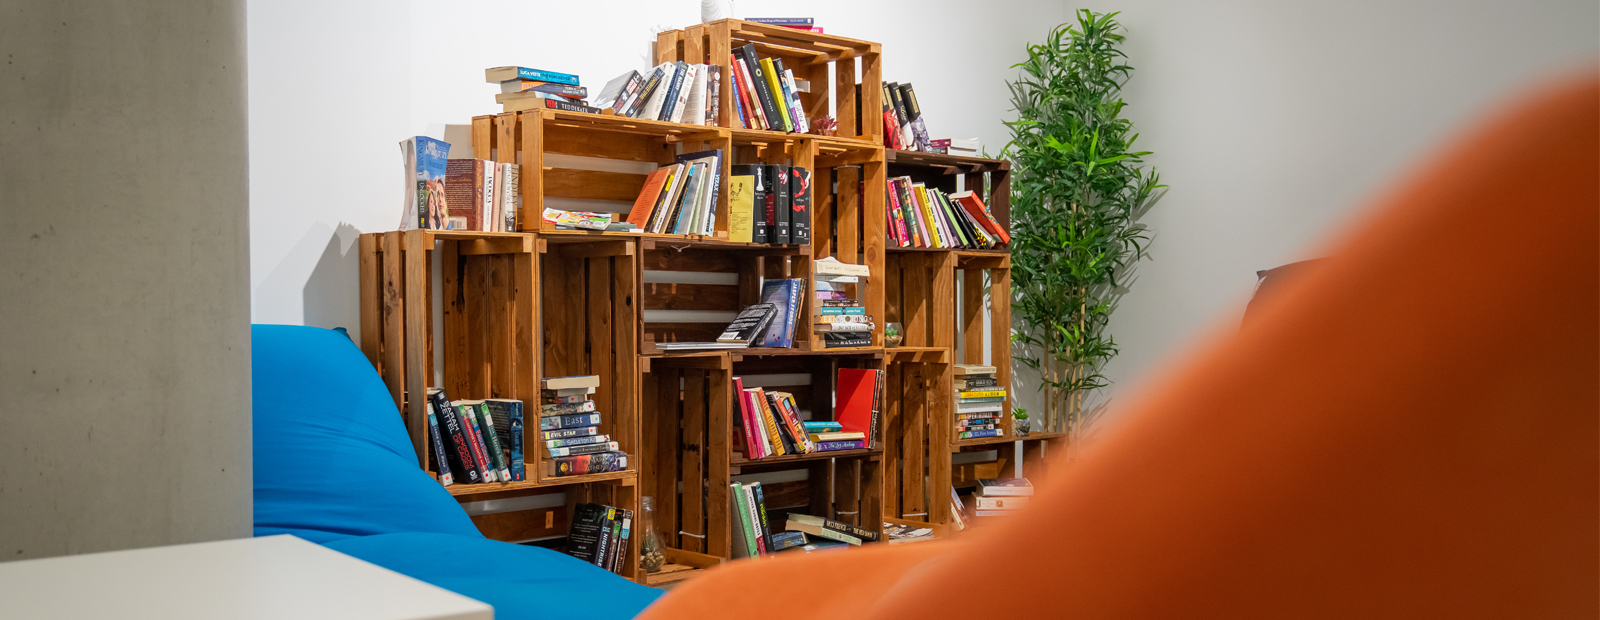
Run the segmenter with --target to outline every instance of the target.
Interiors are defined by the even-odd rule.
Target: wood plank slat
[[[736,285],[723,285],[668,283],[646,283],[644,287],[643,310],[691,310],[735,312],[742,308],[741,302],[742,288]]]
[[[655,401],[658,411],[654,420],[656,429],[652,462],[655,468],[656,484],[657,519],[661,532],[671,547],[683,548],[683,537],[679,533],[683,528],[683,520],[679,509],[680,451],[683,414],[681,396],[681,369],[664,366],[653,371],[657,390]]]
[[[648,175],[628,173],[562,168],[546,168],[544,172],[545,196],[578,199],[619,201],[631,203],[636,200],[644,185]]]
[[[547,146],[543,116],[537,113],[521,113],[516,116],[520,137],[517,160],[521,166],[519,180],[521,201],[517,221],[523,231],[538,230],[543,227],[543,198],[545,194],[544,171],[544,156]]]
[[[705,512],[705,459],[707,404],[706,398],[707,382],[706,371],[692,370],[684,372],[683,403],[683,434],[680,446],[681,466],[681,493],[682,531],[699,536],[684,536],[682,548],[698,552],[705,552],[704,538],[707,534]]]
[[[359,263],[360,327],[360,337],[361,349],[375,369],[379,369],[381,375],[381,322],[382,308],[380,303],[381,291],[378,248],[380,235],[376,234],[363,234],[358,237]]]
[[[733,384],[729,370],[708,371],[708,415],[705,433],[706,441],[707,469],[706,510],[707,532],[706,551],[712,555],[727,557],[731,555],[732,531],[730,520],[730,464],[733,429],[734,403]]]
[[[861,169],[856,167],[834,168],[837,182],[837,204],[835,208],[835,237],[836,248],[834,256],[842,262],[860,264],[860,223],[862,218],[861,181]]]
[[[381,296],[382,309],[383,377],[398,410],[403,412],[406,381],[405,365],[404,284],[401,232],[389,232],[383,234],[381,262],[383,288]]]
[[[404,337],[409,345],[405,351],[406,420],[410,438],[421,467],[427,469],[427,446],[426,389],[431,379],[425,375],[428,365],[429,319],[431,315],[431,295],[429,258],[432,248],[424,246],[425,238],[420,231],[410,231],[405,234],[403,254],[406,281],[411,284],[405,291],[405,319]]]
[[[592,397],[598,410],[603,413],[602,422],[603,431],[615,436],[625,435],[616,415],[616,372],[612,342],[611,289],[612,283],[610,259],[605,258],[583,259],[586,264],[587,281],[584,287],[587,310],[580,328],[584,331],[587,362],[586,374],[598,375],[600,386]]]

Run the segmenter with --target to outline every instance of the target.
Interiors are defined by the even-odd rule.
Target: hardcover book
[[[578,75],[513,66],[505,66],[486,69],[486,81],[490,83],[497,83],[515,80],[531,80],[576,86],[580,83]]]
[[[603,453],[555,458],[544,460],[545,469],[544,473],[546,477],[560,477],[623,471],[627,469],[627,454],[623,452],[603,452]]]
[[[453,476],[458,476],[466,483],[478,483],[483,481],[464,429],[455,409],[449,402],[442,389],[430,389],[427,393],[431,410],[439,416],[442,427],[442,434],[445,445],[446,462],[451,469]]]
[[[772,195],[769,199],[768,224],[771,244],[778,245],[792,244],[791,231],[789,166],[767,165],[767,174],[771,182]]]
[[[600,422],[600,413],[588,413],[584,414],[540,417],[540,427],[541,431],[550,430],[558,430],[591,426],[597,426]]]
[[[747,176],[752,179],[751,206],[752,221],[751,226],[751,242],[761,244],[769,243],[769,230],[767,222],[769,203],[768,181],[766,175],[766,166],[759,164],[738,164],[731,167],[734,177]]]
[[[600,432],[597,426],[590,426],[561,429],[555,429],[541,430],[540,435],[541,440],[545,441],[571,439],[575,438],[595,436],[599,436]]]
[[[777,312],[777,307],[770,303],[754,304],[741,310],[733,322],[729,324],[724,333],[717,338],[717,342],[750,344],[763,332],[772,321]]]
[[[812,173],[804,168],[794,167],[790,169],[790,198],[791,206],[789,217],[791,241],[796,245],[809,245],[810,241],[811,200],[812,184]]]

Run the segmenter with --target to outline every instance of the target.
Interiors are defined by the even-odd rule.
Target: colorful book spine
[[[606,567],[613,545],[612,538],[612,527],[616,517],[616,508],[606,506],[600,519],[597,543],[591,563],[602,568]]]
[[[490,461],[496,468],[498,477],[503,481],[512,481],[511,474],[504,448],[499,439],[499,433],[494,424],[490,409],[487,403],[480,403],[472,408],[478,416],[479,425],[482,430],[486,448],[490,457]]]
[[[597,426],[590,426],[561,429],[541,429],[541,439],[546,441],[564,439],[593,436],[600,435],[599,430]]]
[[[842,426],[839,422],[833,421],[806,421],[802,423],[808,433],[833,432],[838,432],[842,430]]]
[[[774,100],[774,106],[779,118],[782,131],[791,132],[795,131],[788,109],[781,85],[771,58],[764,58],[759,60],[761,77]]]
[[[560,477],[623,471],[627,469],[627,454],[623,452],[605,452],[594,454],[555,458],[544,460],[546,477]]]
[[[787,454],[782,441],[782,436],[777,425],[776,417],[764,392],[758,388],[755,393],[756,399],[761,412],[760,416],[774,455],[781,456]]]
[[[471,406],[464,404],[456,407],[457,413],[463,421],[463,425],[469,435],[468,439],[473,453],[474,459],[479,465],[478,469],[486,482],[500,482],[497,469],[489,458],[482,434]]]
[[[830,451],[847,450],[864,449],[868,446],[865,440],[851,440],[847,441],[821,441],[815,443],[816,451],[821,452]]]
[[[540,413],[541,417],[578,414],[592,412],[596,410],[594,401],[588,400],[584,400],[576,403],[558,404],[545,404],[540,406]]]
[[[764,455],[760,453],[761,445],[756,436],[750,413],[750,408],[748,396],[744,389],[742,377],[734,377],[735,394],[738,399],[739,412],[741,417],[741,424],[744,436],[746,458],[757,459]]]
[[[448,462],[448,457],[444,447],[443,437],[441,436],[439,423],[435,414],[430,408],[427,414],[432,442],[438,473],[438,478],[443,486],[449,486],[453,484],[453,479]]]
[[[762,543],[769,554],[775,550],[772,539],[773,533],[769,524],[762,483],[756,482],[750,485],[762,536]]]
[[[744,485],[740,483],[731,483],[730,488],[731,501],[734,507],[735,518],[739,526],[737,529],[743,534],[742,540],[736,540],[734,544],[743,546],[745,553],[742,557],[755,557],[759,555],[759,550],[756,543],[756,529],[753,525],[753,516],[747,504],[744,500],[745,494]]]
[[[478,483],[483,481],[477,468],[467,437],[467,433],[455,409],[450,403],[442,390],[431,390],[428,395],[432,409],[440,416],[449,464],[454,476],[458,476],[466,483]]]
[[[550,71],[540,70],[523,67],[517,67],[517,79],[548,82],[573,86],[578,86],[580,82],[578,75]]]
[[[970,439],[1001,436],[1002,432],[1002,429],[991,429],[987,430],[983,430],[964,432],[959,433],[959,439]]]
[[[616,451],[620,449],[618,442],[611,442],[553,448],[548,448],[549,455],[553,458],[590,454],[605,452]]]
[[[592,435],[588,436],[563,439],[554,439],[545,441],[546,448],[559,448],[604,443],[611,441],[608,435]]]
[[[768,553],[760,523],[760,509],[755,500],[754,489],[760,482],[755,482],[745,486],[742,500],[746,505],[750,518],[749,522],[757,551],[756,555],[764,555]]]
[[[540,417],[540,427],[542,431],[566,429],[599,425],[600,421],[600,414],[596,413],[544,417]]]

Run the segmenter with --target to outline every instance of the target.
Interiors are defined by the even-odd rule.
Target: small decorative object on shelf
[[[1030,423],[1026,409],[1014,409],[1013,416],[1015,422],[1014,429],[1017,437],[1025,437],[1029,436],[1030,428]]]
[[[904,339],[904,332],[901,323],[897,322],[890,322],[885,325],[884,334],[884,342],[886,347],[899,347],[902,343]]]
[[[822,116],[812,121],[810,133],[817,135],[829,137],[833,137],[837,135],[837,122],[832,116]]]
[[[661,540],[655,529],[654,516],[654,498],[646,495],[642,500],[643,517],[642,521],[643,533],[640,543],[640,558],[639,565],[649,573],[658,573],[666,563],[666,558],[662,549]]]

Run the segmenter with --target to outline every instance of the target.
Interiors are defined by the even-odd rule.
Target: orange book
[[[641,229],[645,227],[665,183],[671,171],[671,167],[664,167],[650,174],[647,178],[635,203],[626,220]]]
[[[971,190],[948,195],[954,201],[959,204],[989,231],[999,237],[1002,242],[1009,243],[1009,235],[1001,225],[996,221],[982,201]]]

